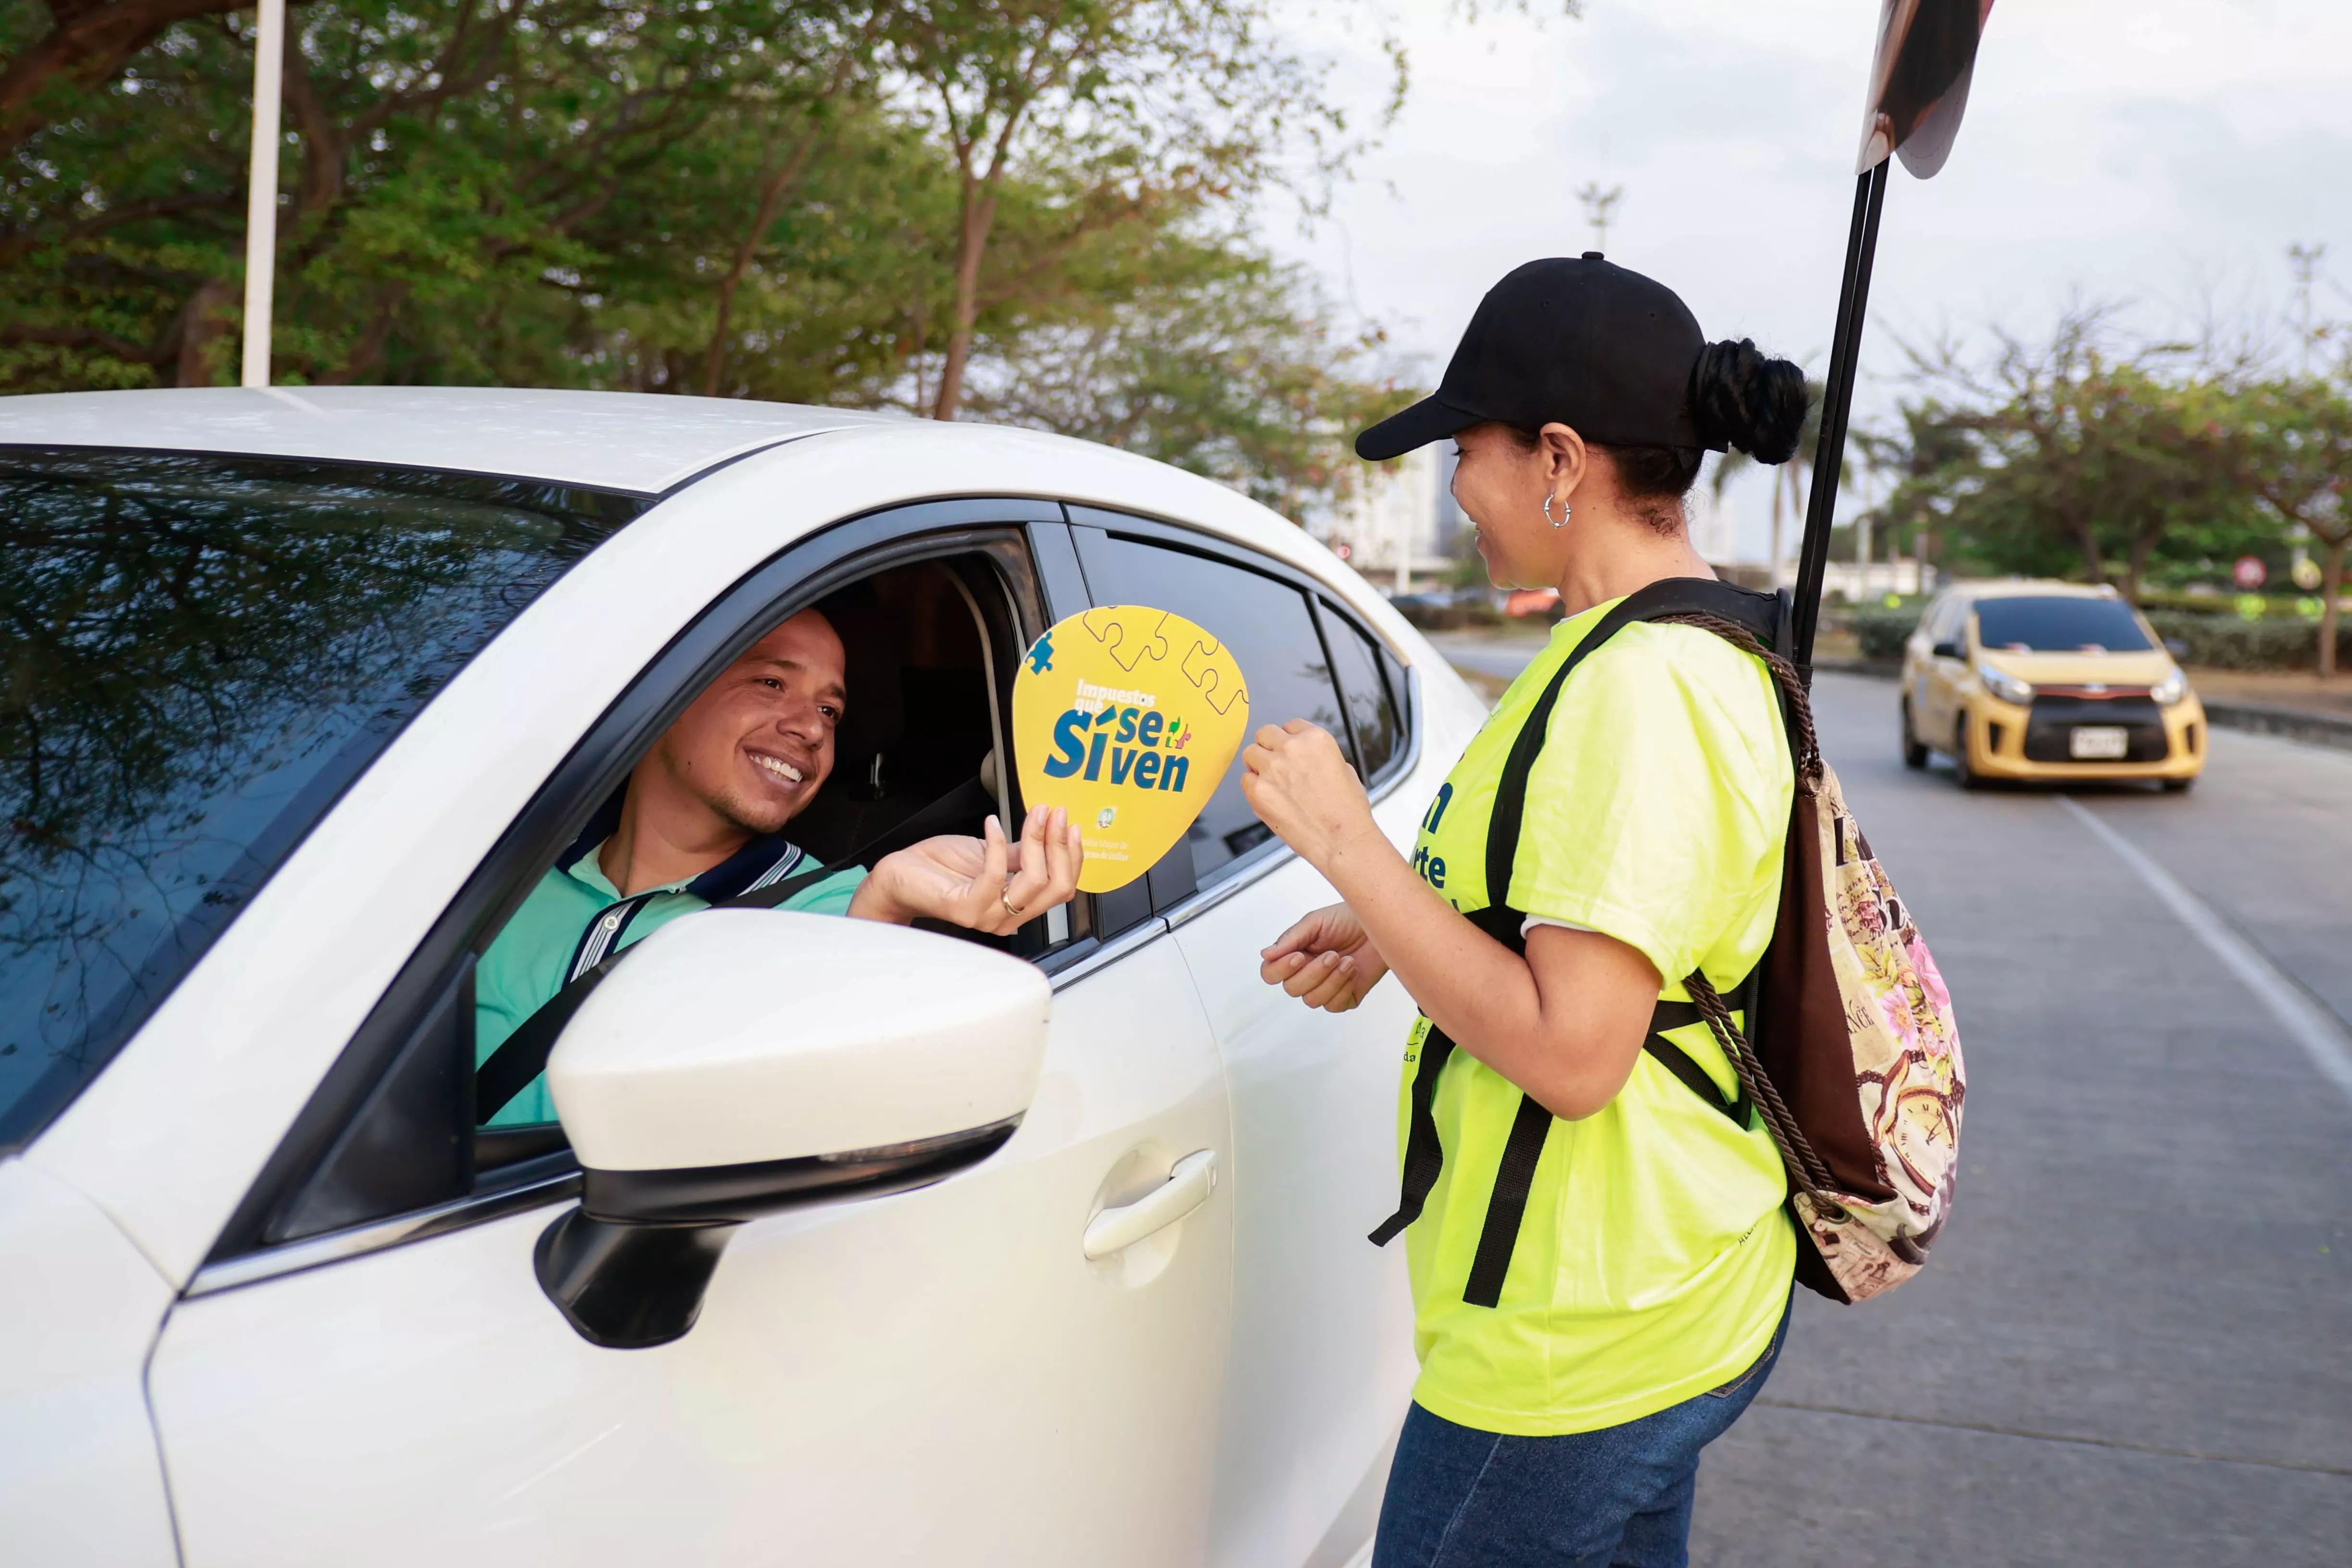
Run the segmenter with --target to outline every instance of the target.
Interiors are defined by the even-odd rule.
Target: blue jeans
[[[1389,1476],[1371,1568],[1685,1568],[1699,1451],[1730,1426],[1760,1390],[1780,1353],[1789,1323],[1786,1311],[1770,1344],[1744,1374],[1721,1387],[1633,1422],[1585,1433],[1553,1436],[1509,1436],[1462,1426],[1412,1405]]]

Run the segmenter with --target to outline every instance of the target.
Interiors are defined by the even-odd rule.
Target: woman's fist
[[[1242,755],[1241,791],[1260,819],[1300,856],[1327,873],[1330,859],[1362,834],[1379,835],[1364,789],[1336,740],[1329,732],[1303,719],[1261,728]]]

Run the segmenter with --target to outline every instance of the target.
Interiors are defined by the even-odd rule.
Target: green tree
[[[2057,575],[2074,566],[2091,583],[2115,583],[2135,601],[2158,568],[2207,569],[2215,556],[2276,536],[2275,525],[2257,514],[2238,476],[2230,428],[2233,391],[2223,373],[2173,371],[2171,351],[2118,351],[2102,313],[2079,310],[2062,319],[2045,344],[2000,334],[1989,370],[1975,370],[1951,347],[1913,356],[1923,395],[1903,405],[1904,428],[1878,438],[1873,449],[1902,476],[1887,505],[1892,516],[1940,519],[1959,560],[1992,570]]]
[[[1353,433],[1392,406],[1397,395],[1377,330],[1343,326],[1328,300],[1299,270],[1203,245],[1194,250],[1192,270],[1034,329],[1003,362],[1007,373],[976,379],[968,405],[983,417],[1046,428],[1133,450],[1231,485],[1293,517],[1349,491],[1365,469],[1349,454]]]
[[[1377,332],[1352,326],[1245,239],[1243,221],[1285,169],[1329,172],[1346,123],[1309,64],[1273,45],[1266,0],[1118,0],[928,5],[902,0],[706,0],[669,8],[604,0],[305,0],[289,17],[273,372],[279,382],[504,383],[750,396],[951,414],[967,402],[992,416],[1125,442],[1304,508],[1338,493],[1356,471],[1331,433],[1385,387]],[[209,0],[58,0],[47,16],[22,4],[0,15],[0,391],[218,384],[235,379],[253,59],[251,15]]]
[[[930,117],[957,169],[957,204],[951,310],[931,415],[947,420],[960,409],[983,293],[984,271],[1008,177],[1018,168],[1046,167],[1054,184],[1076,184],[1072,237],[1083,237],[1088,210],[1171,200],[1181,206],[1210,194],[1225,202],[1247,201],[1273,179],[1297,131],[1312,142],[1344,132],[1346,115],[1323,94],[1321,70],[1278,43],[1267,0],[905,0],[887,27],[888,61],[906,84],[908,101]]]
[[[2335,676],[2337,626],[2347,547],[2352,547],[2352,401],[2340,384],[2310,377],[2265,379],[2246,388],[2232,404],[2231,425],[2240,460],[2241,478],[2258,504],[2288,529],[2300,528],[2323,547],[2323,571],[2316,668],[2323,678]]]

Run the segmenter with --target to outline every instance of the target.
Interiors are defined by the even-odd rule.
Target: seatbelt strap
[[[648,895],[641,895],[628,906],[619,928],[611,932],[602,956],[579,972],[519,1026],[476,1071],[476,1121],[485,1124],[543,1072],[555,1044],[572,1016],[631,949],[617,945],[622,931]],[[803,890],[856,865],[869,869],[882,857],[994,807],[994,799],[981,780],[975,777],[855,849],[841,861],[747,890],[740,895],[712,901],[709,909],[772,909]],[[599,923],[611,915],[610,909],[598,917]]]

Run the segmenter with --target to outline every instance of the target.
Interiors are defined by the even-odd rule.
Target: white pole
[[[285,0],[258,0],[258,26],[256,45],[241,384],[248,388],[269,385],[283,54],[285,46]]]

